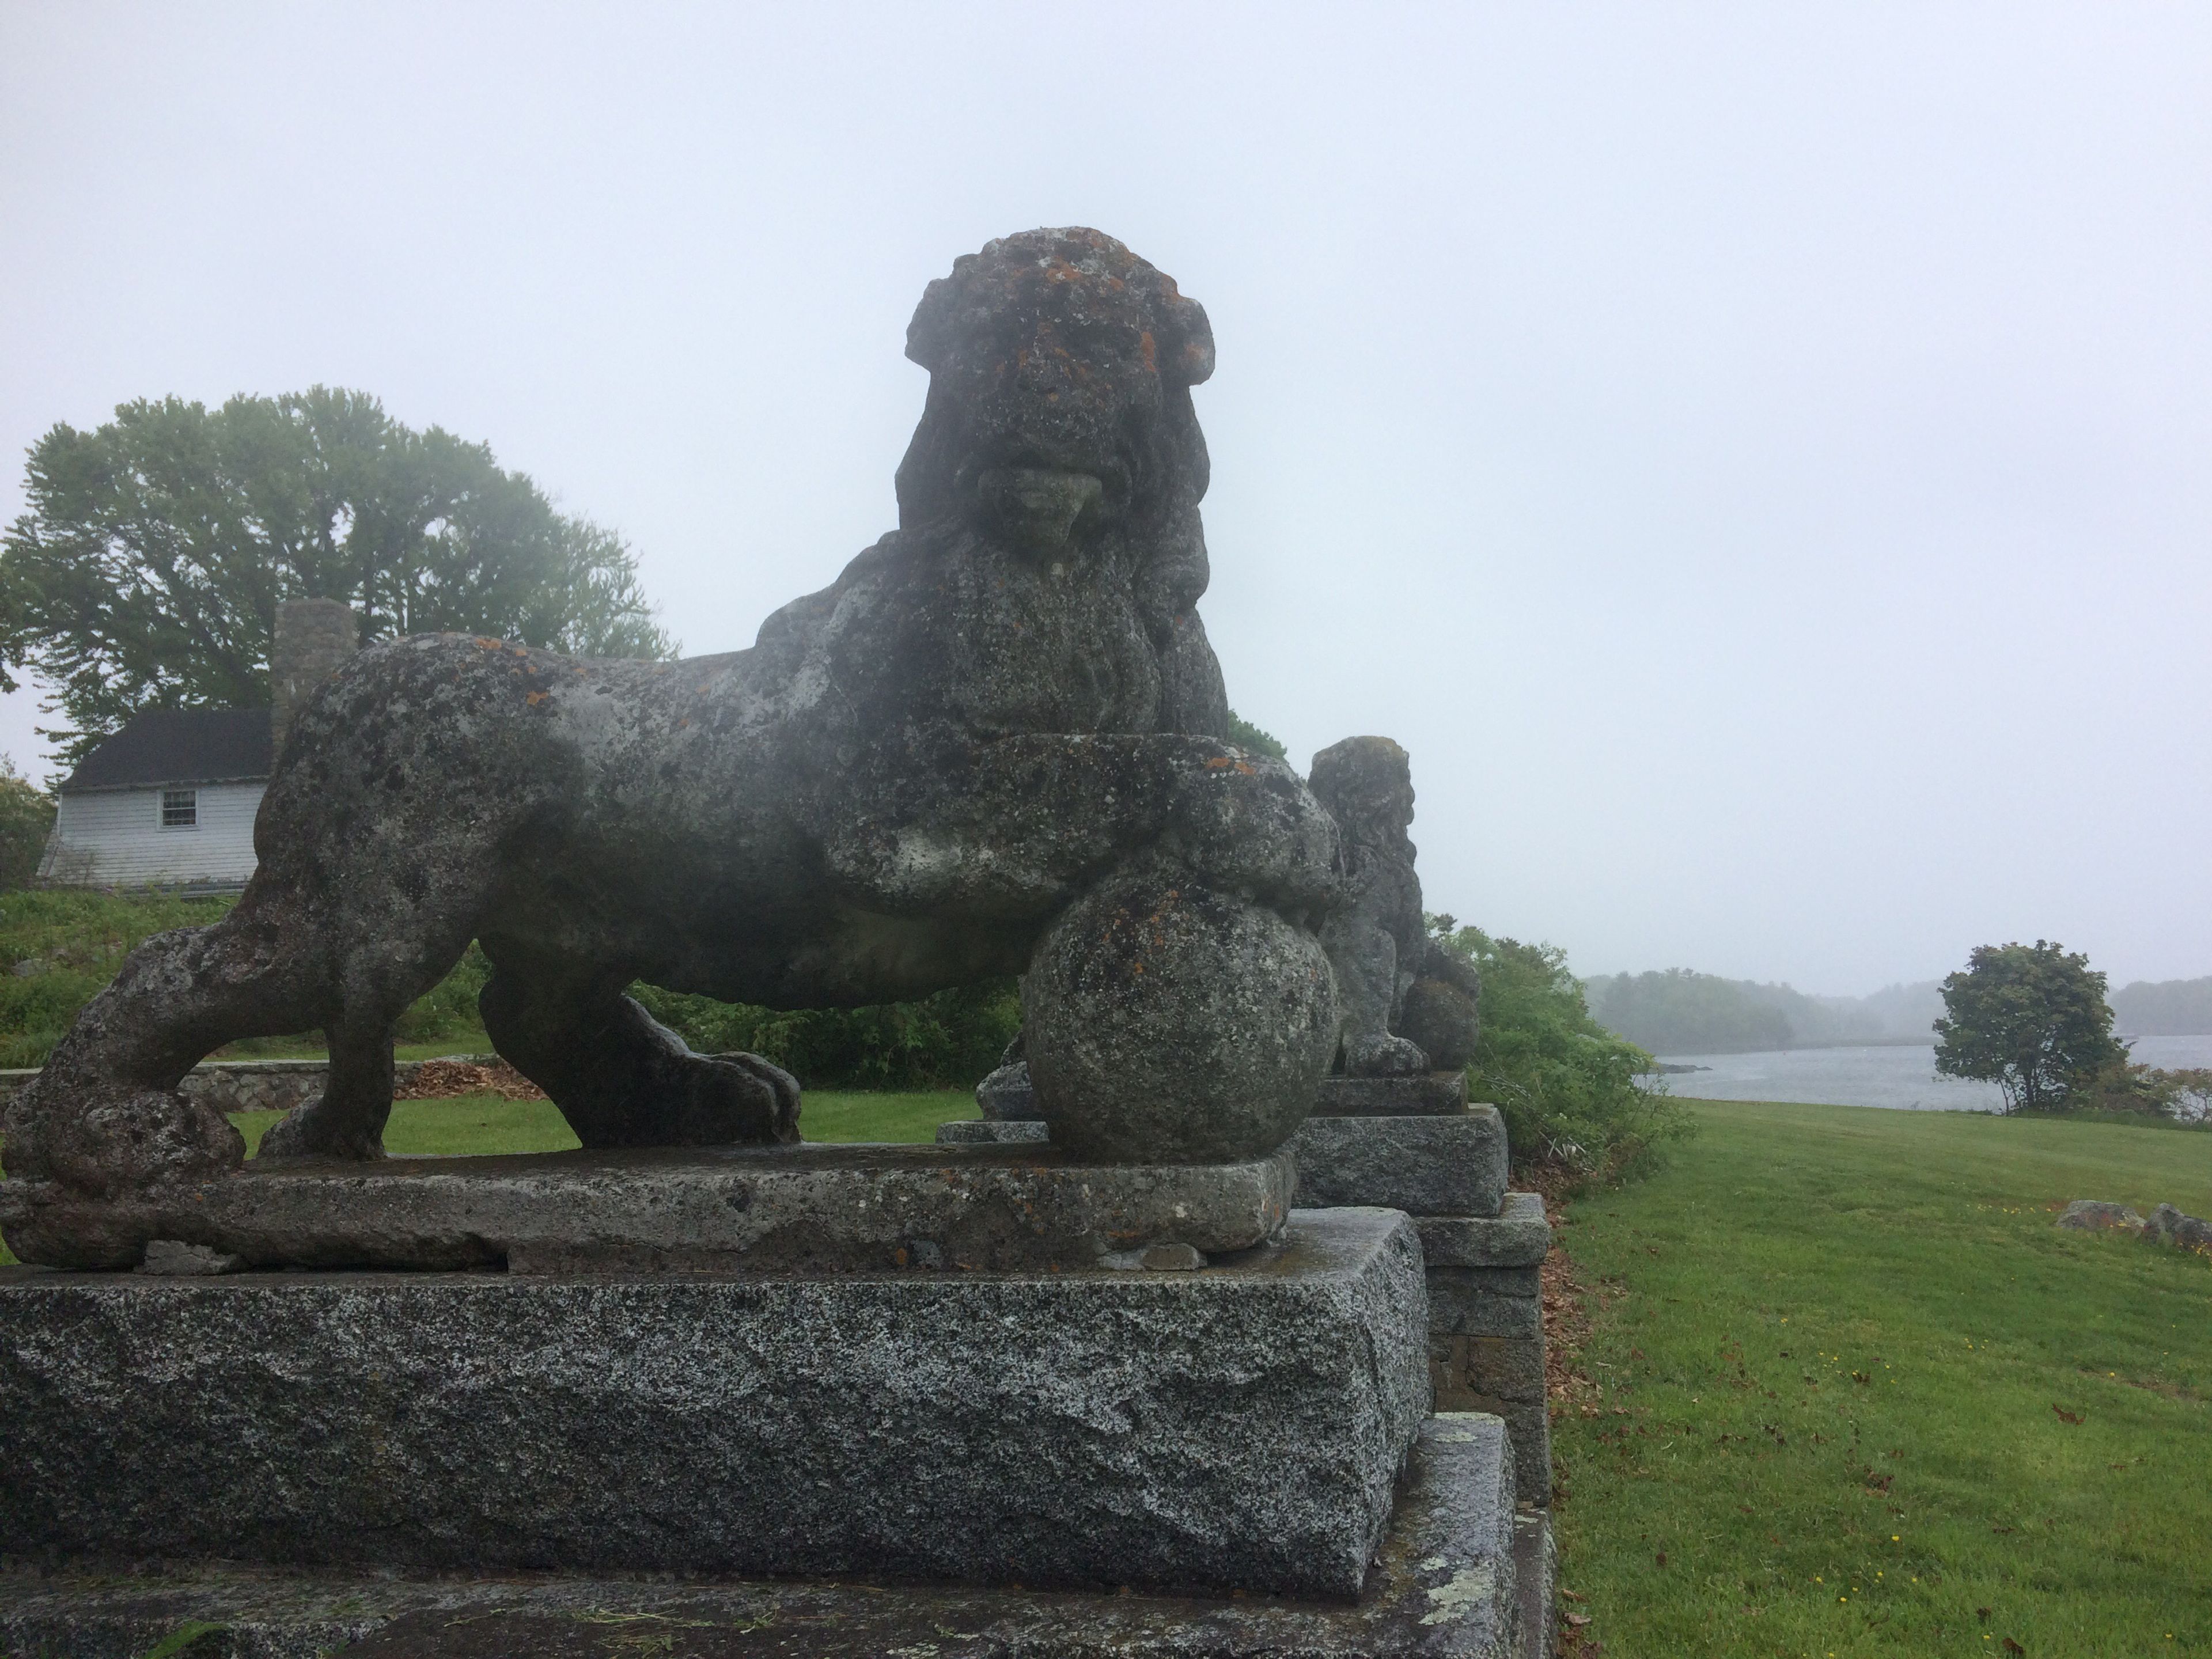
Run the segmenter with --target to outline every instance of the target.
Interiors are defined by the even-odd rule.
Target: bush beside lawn
[[[2212,1649],[2212,1260],[2120,1237],[2056,1231],[2058,1207],[2081,1196],[2212,1213],[2212,1136],[2151,1127],[1831,1107],[1687,1102],[1698,1138],[1645,1182],[1574,1201],[1559,1236],[1595,1324],[1554,1426],[1563,1494],[1557,1510],[1570,1612],[1589,1620],[1565,1650],[1634,1656],[1949,1654],[2137,1656]]]

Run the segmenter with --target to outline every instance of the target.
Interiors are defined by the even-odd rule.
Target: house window
[[[161,823],[163,828],[197,827],[197,791],[190,789],[163,790],[161,799]]]

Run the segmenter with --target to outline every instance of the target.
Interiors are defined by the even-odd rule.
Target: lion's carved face
[[[908,355],[931,373],[926,409],[897,475],[901,531],[841,577],[836,617],[810,599],[763,634],[820,629],[849,719],[867,731],[933,720],[969,732],[1226,732],[1220,672],[1194,609],[1209,576],[1198,507],[1207,483],[1206,453],[1189,392],[1212,369],[1213,341],[1202,308],[1120,243],[1093,230],[1037,230],[991,243],[929,286],[908,331]]]
[[[1178,293],[1172,281],[1113,239],[1092,230],[1037,230],[993,242],[930,285],[908,330],[908,356],[932,374],[927,407],[898,477],[902,526],[963,523],[1014,550],[1047,557],[1115,527],[1141,542],[1157,538],[1194,507],[1206,486],[1206,457],[1188,391],[1212,374],[1214,344],[1202,307]]]

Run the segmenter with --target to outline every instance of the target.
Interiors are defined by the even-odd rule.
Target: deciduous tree
[[[12,757],[0,755],[0,891],[11,891],[28,886],[36,874],[57,814],[54,799],[19,775]]]
[[[366,394],[321,387],[281,398],[235,397],[216,410],[176,398],[123,404],[112,421],[88,432],[58,423],[29,451],[27,511],[0,539],[0,689],[14,689],[7,671],[29,669],[52,687],[61,758],[72,762],[142,708],[254,705],[268,702],[267,665],[276,605],[295,597],[341,599],[362,616],[365,640],[417,632],[464,630],[582,654],[665,656],[672,641],[653,623],[628,549],[613,532],[557,512],[528,477],[500,469],[487,446],[398,423]]]
[[[2114,1017],[2106,1000],[2106,975],[2089,968],[2087,956],[2039,939],[2031,947],[2016,943],[1976,947],[1965,969],[1948,976],[1941,989],[1948,1013],[1935,1022],[1938,1073],[1999,1084],[2009,1110],[2046,1111],[2062,1108],[2101,1070],[2126,1060],[2126,1048],[2112,1036]]]

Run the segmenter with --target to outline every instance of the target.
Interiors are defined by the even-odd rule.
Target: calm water
[[[2002,1093],[1996,1085],[1936,1077],[1933,1045],[1916,1047],[1839,1048],[1714,1055],[1664,1055],[1665,1061],[1711,1068],[1667,1077],[1673,1093],[1684,1097],[1846,1104],[1911,1109],[1987,1110],[2002,1107]],[[2142,1037],[2133,1040],[2130,1057],[2137,1062],[2165,1068],[2212,1067],[2212,1036]]]

